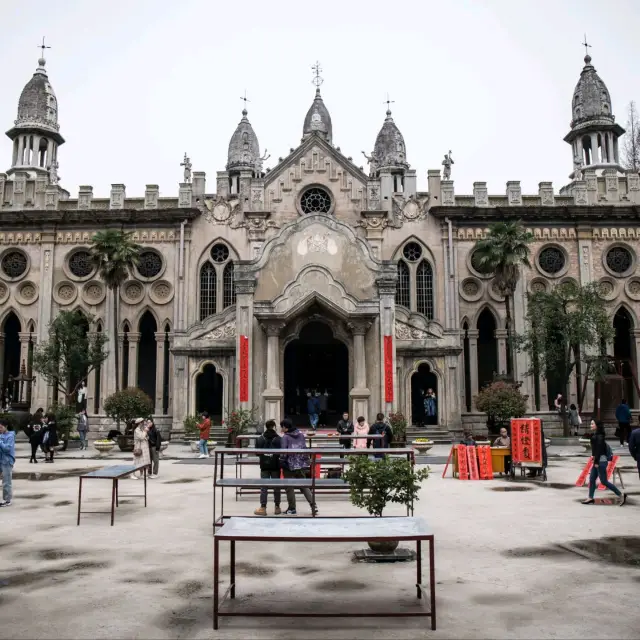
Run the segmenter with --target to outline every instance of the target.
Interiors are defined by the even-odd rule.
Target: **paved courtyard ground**
[[[140,492],[142,482],[121,481],[121,504],[112,528],[107,515],[86,515],[78,528],[75,523],[78,483],[76,475],[82,470],[115,463],[72,452],[61,455],[54,465],[29,465],[26,458],[17,459],[14,506],[0,510],[0,638],[222,638],[227,639],[458,638],[640,638],[640,529],[640,482],[628,456],[621,461],[630,496],[627,507],[580,505],[587,491],[572,487],[586,458],[578,456],[579,450],[551,450],[548,486],[525,482],[513,484],[501,480],[469,482],[441,478],[443,465],[431,465],[433,473],[423,488],[415,514],[424,517],[435,531],[438,631],[430,631],[428,619],[292,619],[222,618],[220,632],[212,631],[212,466],[163,459],[160,478],[149,482],[149,508],[123,494]],[[262,609],[273,601],[300,611],[328,600],[374,609],[397,602],[415,602],[414,564],[375,565],[354,563],[351,556],[362,544],[276,544],[268,546],[237,543],[239,603],[258,602]],[[342,497],[321,496],[318,501],[321,515],[365,515]],[[86,483],[86,509],[108,509],[110,490],[108,481]],[[227,507],[238,515],[249,515],[257,505],[253,496],[235,502],[229,488]],[[184,456],[182,447],[171,444],[169,453]],[[449,448],[437,447],[431,453],[442,456]],[[388,515],[401,515],[401,508],[390,508]],[[302,498],[298,513],[309,512]],[[507,488],[523,488],[527,491],[503,491]]]

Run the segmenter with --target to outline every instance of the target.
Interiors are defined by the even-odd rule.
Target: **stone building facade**
[[[532,267],[523,272],[515,299],[515,330],[523,330],[528,292],[548,288],[567,280],[602,283],[603,298],[617,331],[611,352],[635,359],[639,334],[640,175],[622,170],[617,141],[624,132],[614,119],[609,93],[587,56],[572,102],[570,183],[556,191],[550,182],[540,182],[537,194],[522,194],[519,181],[508,182],[504,195],[490,195],[484,182],[475,182],[472,195],[457,194],[447,159],[443,170],[427,171],[427,191],[418,191],[416,171],[410,167],[404,139],[388,110],[370,156],[367,171],[335,145],[330,114],[318,89],[305,118],[301,143],[267,169],[246,110],[230,140],[227,166],[216,174],[213,189],[185,156],[183,180],[175,196],[161,197],[157,185],[147,185],[144,195],[129,195],[124,184],[113,184],[108,198],[95,195],[91,186],[81,186],[74,198],[58,183],[59,149],[64,141],[59,131],[57,103],[43,59],[19,98],[18,117],[7,134],[14,144],[9,170],[0,174],[0,381],[30,366],[30,355],[58,310],[75,308],[87,316],[87,331],[118,332],[122,386],[140,386],[153,398],[158,422],[166,429],[180,430],[184,416],[207,408],[218,420],[234,407],[254,408],[261,420],[289,414],[303,422],[307,390],[327,392],[329,421],[344,410],[374,418],[376,412],[403,411],[414,424],[426,422],[456,432],[466,423],[484,421],[475,410],[473,396],[495,373],[506,370],[506,337],[503,300],[491,281],[474,267],[473,247],[493,220],[519,219],[535,234]],[[143,249],[139,266],[120,290],[118,326],[112,326],[112,294],[96,276],[88,258],[92,233],[106,227],[129,230]],[[548,414],[557,390],[552,382],[524,376],[530,365],[520,353],[515,373],[529,395],[530,411]],[[88,411],[103,425],[103,400],[114,390],[114,354],[88,381]],[[52,392],[36,375],[31,407],[50,405]],[[421,394],[431,387],[437,396],[437,416],[425,417]],[[572,402],[581,383],[578,375],[572,387]],[[587,408],[593,391],[588,384]]]

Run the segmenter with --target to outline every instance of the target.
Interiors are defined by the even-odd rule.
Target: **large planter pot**
[[[68,441],[66,449],[69,450],[79,450],[81,446],[81,442],[82,441],[73,439]]]
[[[114,447],[115,447],[115,443],[111,441],[106,442],[94,441],[93,446],[101,455],[105,455],[111,452]]]
[[[134,448],[134,440],[133,436],[125,435],[121,435],[117,437],[117,442],[119,449],[123,452],[132,452]]]
[[[199,441],[195,440],[194,441],[190,441],[190,446],[191,452],[196,453],[199,451]]]
[[[419,442],[413,441],[412,446],[416,451],[422,455],[425,455],[434,445],[433,441],[425,442]]]
[[[372,551],[380,553],[390,553],[394,551],[399,546],[399,541],[395,540],[388,541],[369,541],[368,545]]]

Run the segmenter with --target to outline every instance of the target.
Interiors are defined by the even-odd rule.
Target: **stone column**
[[[156,346],[156,382],[155,415],[163,415],[163,393],[164,371],[164,352],[165,332],[155,332]]]
[[[477,351],[479,331],[476,329],[469,329],[467,333],[469,341],[469,357],[470,361],[469,366],[470,374],[471,396],[471,405],[472,411],[475,411],[475,397],[478,392],[478,351]]]
[[[97,370],[93,369],[89,374],[86,381],[87,385],[86,397],[87,415],[94,414],[95,395],[98,388],[97,379]],[[97,334],[95,331],[90,331],[87,335],[88,339],[90,340],[94,339]]]
[[[376,283],[378,287],[379,297],[380,329],[380,403],[387,415],[393,411],[397,405],[398,383],[396,372],[397,365],[396,356],[395,327],[395,296],[397,277],[396,265],[390,265],[386,270],[385,274],[377,278]],[[385,390],[385,337],[391,345],[391,361],[389,369],[393,378],[392,384],[393,390],[393,398],[391,402],[387,401]]]
[[[174,358],[172,350],[174,337],[173,339],[173,333],[169,333],[169,347],[168,370],[168,412],[171,413],[173,405],[173,398],[174,376],[173,374],[174,370]]]
[[[253,345],[253,298],[256,284],[255,277],[251,272],[244,273],[236,263],[234,274],[236,297],[236,350],[238,379],[236,399],[239,408],[246,409],[253,409]],[[243,362],[243,341],[248,341],[248,362]],[[243,396],[245,382],[246,384],[246,397]],[[243,383],[243,376],[247,378]]]
[[[128,374],[128,386],[133,387],[137,387],[137,364],[138,348],[140,337],[140,333],[136,332],[128,332],[129,351]]]
[[[280,334],[285,325],[283,322],[263,322],[262,327],[267,336],[266,388],[262,394],[265,404],[264,414],[266,419],[273,419],[278,421],[282,415],[282,411],[283,393],[280,387],[280,374],[279,370],[280,360]]]
[[[19,332],[20,350],[20,367],[21,369],[23,362],[25,366],[25,372],[27,367],[28,361],[28,354],[29,344],[31,337],[31,332]]]
[[[118,345],[119,361],[121,370],[119,373],[120,379],[118,380],[121,389],[124,388],[123,382],[124,378],[124,339],[127,333],[123,332],[118,332]],[[129,386],[129,382],[127,379],[127,386]]]
[[[507,340],[507,329],[495,329],[495,337],[498,343],[498,368],[500,374],[506,373],[507,369],[507,350],[506,346]]]
[[[351,404],[351,415],[353,420],[359,415],[368,416],[368,403],[371,391],[367,388],[365,340],[365,336],[372,323],[365,320],[353,320],[348,325],[353,337],[354,384],[350,392]],[[394,363],[394,372],[396,371],[396,367]],[[397,404],[397,398],[394,403]]]
[[[20,166],[23,165],[24,147],[24,136],[19,136],[18,141],[18,152],[17,157],[16,166]]]
[[[591,164],[598,164],[599,162],[597,135],[596,133],[591,133]]]

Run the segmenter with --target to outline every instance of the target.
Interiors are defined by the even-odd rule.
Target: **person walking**
[[[320,407],[318,398],[310,392],[307,394],[308,398],[307,403],[307,410],[309,417],[310,425],[315,432],[318,424]]]
[[[59,446],[59,442],[56,422],[54,413],[48,413],[45,420],[44,427],[44,432],[42,442],[42,448],[45,453],[45,463],[54,463],[54,458],[55,448]]]
[[[211,421],[207,412],[206,411],[201,414],[201,421],[198,425],[199,431],[199,449],[200,453],[198,458],[208,458],[209,456],[207,443],[210,436],[211,426]]]
[[[133,463],[137,466],[144,465],[149,467],[151,463],[151,459],[148,441],[148,429],[143,418],[137,418],[134,422],[135,425],[134,438]],[[140,479],[141,475],[140,470],[132,474],[132,479]]]
[[[582,420],[579,414],[579,412],[575,404],[571,404],[569,410],[568,415],[568,419],[571,431],[577,436],[579,431],[579,428],[582,424]]]
[[[302,453],[295,453],[293,454],[282,454],[280,457],[280,464],[285,478],[292,478],[305,479],[309,477],[310,461],[310,455]],[[282,449],[307,449],[305,436],[293,424],[291,420],[284,418],[280,424],[283,434],[281,441]],[[284,515],[297,515],[296,506],[295,489],[289,486],[286,491],[288,507]],[[308,488],[300,488],[301,493],[303,494],[310,506],[314,516],[318,513],[317,507],[313,500],[311,492]]]
[[[9,507],[12,503],[12,473],[15,462],[15,433],[8,430],[8,422],[0,418],[0,471],[2,475],[2,487],[3,491],[2,500],[0,503],[0,507]]]
[[[328,408],[328,393],[325,389],[325,392],[316,394],[316,398],[318,399],[319,419],[319,427],[327,427],[328,418],[327,414]]]
[[[280,479],[280,458],[279,454],[259,454],[260,476],[263,479]],[[265,425],[265,432],[256,440],[256,449],[278,449],[282,448],[281,438],[276,431],[276,422],[273,420],[268,420]],[[267,510],[268,488],[264,485],[260,490],[260,507],[255,510],[254,514],[260,516],[267,516]],[[281,492],[280,488],[274,488],[274,515],[281,515]]]
[[[43,409],[38,409],[34,415],[25,431],[30,443],[31,451],[30,463],[37,463],[37,450],[42,442],[43,433],[42,429],[43,417]]]
[[[606,487],[617,495],[620,499],[619,505],[621,506],[625,504],[627,498],[626,493],[622,493],[615,485],[608,481],[607,476],[607,472],[608,462],[614,457],[610,447],[606,442],[606,435],[603,423],[592,419],[590,424],[591,436],[591,449],[593,461],[593,466],[590,473],[589,484],[589,497],[581,503],[588,505],[595,503],[596,480],[599,478],[602,485]]]
[[[391,442],[393,437],[393,433],[389,424],[384,421],[384,414],[378,413],[376,416],[376,422],[369,428],[369,435],[383,435],[383,438],[367,439],[367,448],[371,447],[374,449],[389,448]],[[376,454],[374,457],[378,459],[383,457],[383,454]]]
[[[77,430],[80,437],[81,450],[88,450],[87,435],[89,427],[88,420],[85,409],[81,409],[77,416]]]
[[[147,433],[150,457],[151,461],[151,467],[149,477],[150,479],[154,479],[158,477],[159,465],[159,461],[162,439],[161,433],[158,431],[152,418],[148,418],[146,422]]]
[[[620,446],[624,446],[625,442],[628,443],[631,419],[631,410],[625,399],[622,399],[616,410],[615,416],[618,423],[618,435],[620,442]]]
[[[359,416],[354,427],[354,435],[359,436],[365,436],[369,434],[370,427],[363,416]],[[363,437],[354,439],[353,444],[354,448],[361,449],[367,447],[367,439]]]
[[[636,462],[638,470],[639,478],[640,476],[640,426],[632,431],[629,437],[628,445],[630,454]]]
[[[342,415],[342,419],[338,423],[336,429],[338,433],[343,436],[347,435],[348,436],[354,434],[354,427],[353,423],[349,418],[349,413],[345,411]],[[346,449],[350,449],[352,445],[352,438],[340,438],[339,443],[342,447]]]

